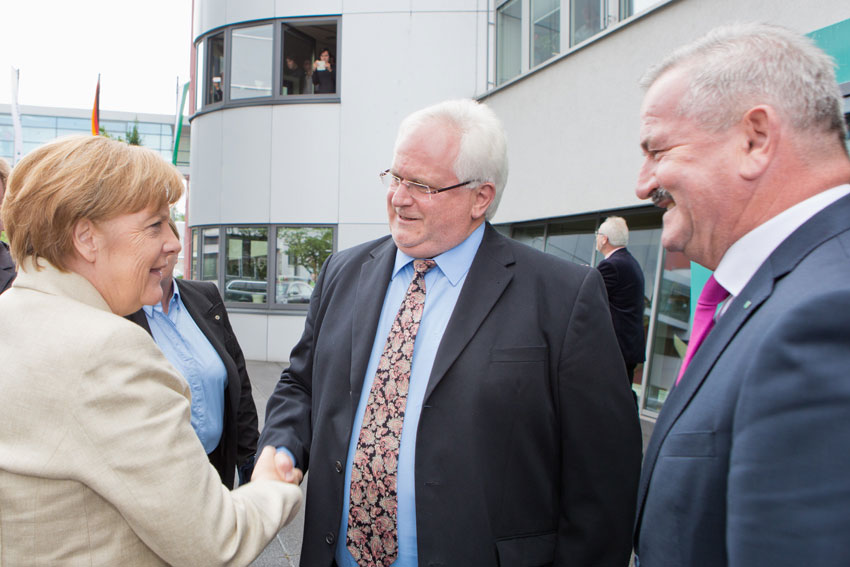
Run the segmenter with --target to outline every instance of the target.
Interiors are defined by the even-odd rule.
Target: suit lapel
[[[662,444],[672,427],[694,396],[720,356],[738,331],[750,317],[772,294],[775,282],[787,274],[815,248],[827,240],[848,229],[850,216],[850,196],[846,196],[814,216],[784,241],[768,258],[719,320],[693,358],[679,386],[673,389],[659,415],[645,456],[638,495],[638,523],[641,516],[648,490],[649,482]]]
[[[352,416],[356,413],[368,363],[371,353],[381,311],[394,264],[396,248],[391,238],[380,244],[370,252],[370,258],[361,265],[353,307],[350,381],[351,387]]]
[[[426,401],[446,373],[467,345],[502,294],[512,278],[514,273],[506,267],[514,263],[513,255],[506,244],[505,238],[498,233],[487,223],[482,242],[474,258],[468,274],[437,351],[425,396]]]

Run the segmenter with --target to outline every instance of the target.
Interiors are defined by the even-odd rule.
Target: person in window
[[[165,355],[186,380],[191,391],[191,423],[224,485],[233,489],[235,472],[238,466],[239,485],[250,480],[259,435],[257,414],[243,353],[232,329],[218,289],[212,282],[177,280],[173,276],[179,249],[170,255],[162,272],[161,286],[163,293],[161,302],[146,306],[127,317],[150,333]],[[167,222],[173,234],[179,238],[179,233],[172,219]]]
[[[304,79],[306,75],[304,69],[297,64],[294,58],[290,56],[286,56],[283,71],[283,84],[285,91],[281,94],[302,94],[304,87]]]
[[[213,87],[212,98],[213,102],[219,102],[223,100],[223,92],[221,88],[221,77],[213,77]]]
[[[0,401],[0,517],[3,565],[249,565],[295,513],[302,495],[297,487],[280,481],[274,448],[267,447],[257,460],[251,482],[230,492],[223,486],[190,425],[190,393],[188,385],[144,331],[123,317],[161,299],[161,272],[180,245],[166,224],[170,206],[183,195],[183,179],[177,169],[151,150],[98,136],[73,136],[40,146],[21,159],[10,176],[2,211],[11,251],[20,271],[11,288],[0,296]]]
[[[331,55],[329,49],[323,49],[320,53],[320,58],[313,63],[312,81],[315,87],[313,92],[317,94],[335,93],[335,73],[333,69],[333,63],[331,59]]]

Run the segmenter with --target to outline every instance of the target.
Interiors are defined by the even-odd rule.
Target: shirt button
[[[343,471],[343,466],[341,462],[340,461],[336,461],[334,465],[334,467],[337,473],[342,473]]]
[[[334,534],[330,532],[326,534],[325,539],[325,540],[328,545],[332,545],[334,543],[335,539],[335,538]]]

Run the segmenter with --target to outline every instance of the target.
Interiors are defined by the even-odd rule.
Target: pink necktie
[[[424,307],[425,295],[425,273],[437,264],[432,260],[414,260],[415,274],[388,336],[371,389],[352,465],[347,541],[347,546],[358,565],[371,567],[390,566],[398,555],[397,529],[397,484],[398,454],[406,405],[414,344]]]
[[[677,386],[695,353],[714,325],[714,318],[718,305],[730,295],[728,291],[721,286],[712,275],[706,283],[699,297],[695,311],[691,332],[691,336],[681,368],[676,381]]]

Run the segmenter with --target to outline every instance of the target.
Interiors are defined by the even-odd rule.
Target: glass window
[[[191,251],[191,255],[190,278],[199,279],[198,265],[199,249],[198,243],[199,233],[199,229],[192,229]]]
[[[224,69],[224,36],[223,32],[210,37],[207,41],[207,49],[206,56],[207,60],[205,74],[205,87],[206,93],[205,104],[213,104],[223,101]]]
[[[219,228],[209,228],[202,231],[202,242],[200,247],[201,261],[201,270],[200,274],[196,274],[195,278],[205,281],[213,281],[218,284]]]
[[[333,250],[333,229],[329,227],[282,227],[277,229],[276,248],[277,271],[275,283],[275,302],[279,304],[305,304],[309,302],[313,287],[324,262]]]
[[[664,266],[659,292],[656,321],[653,333],[650,366],[648,376],[648,386],[645,394],[644,407],[650,410],[659,411],[675,381],[686,347],[684,339],[687,332],[690,314],[690,262],[681,252],[665,253]]]
[[[545,247],[545,225],[536,225],[534,226],[529,226],[515,227],[513,231],[513,239],[531,246],[536,249],[543,251]]]
[[[521,38],[522,32],[521,15],[522,7],[521,0],[509,0],[497,9],[497,13],[496,80],[498,85],[520,74],[521,70]]]
[[[591,265],[595,248],[595,240],[596,218],[558,223],[550,224],[545,247],[545,251],[554,255],[572,262],[584,265]]]
[[[337,43],[337,23],[285,23],[282,28],[283,52],[281,59],[281,94],[286,95],[309,94],[334,94],[338,91],[336,84],[339,73],[339,62],[335,54]]]
[[[605,0],[571,0],[571,28],[571,46],[578,44],[603,30],[605,26],[606,14],[604,8]]]
[[[205,68],[204,65],[205,43],[202,39],[198,44],[196,48],[196,54],[195,79],[193,87],[195,90],[195,112],[202,108],[204,100],[204,94],[206,91],[203,73]]]
[[[231,67],[230,100],[270,96],[272,92],[273,29],[271,24],[257,26],[236,28],[232,30],[231,41]]]
[[[268,287],[268,227],[227,227],[225,234],[225,260],[226,264],[224,282],[225,288],[224,297],[225,301],[260,303],[267,303]]]
[[[531,0],[531,44],[530,48],[531,58],[530,66],[535,66],[558,54],[560,50],[560,0]]]

